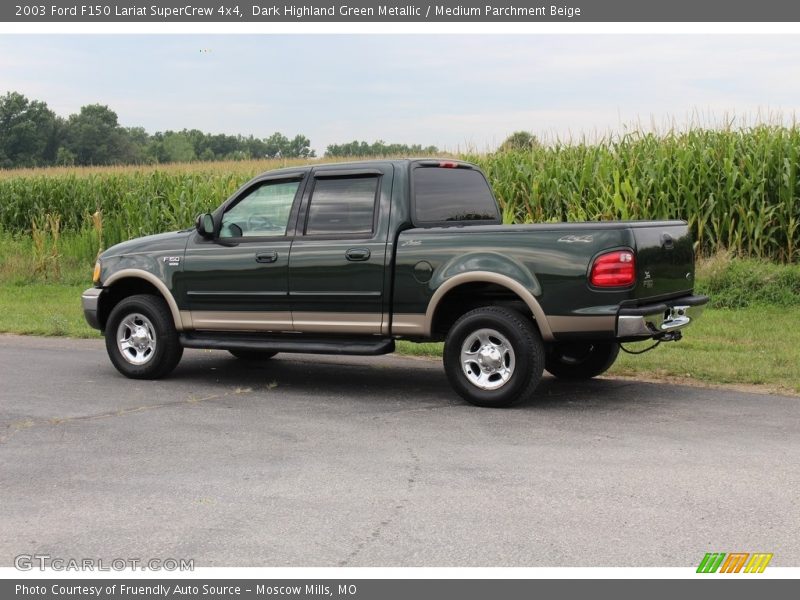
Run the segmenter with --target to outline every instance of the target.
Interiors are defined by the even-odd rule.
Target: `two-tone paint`
[[[225,211],[257,186],[267,181],[299,181],[285,236],[230,240],[208,239],[194,229],[136,239],[113,247],[100,256],[101,270],[91,304],[96,313],[88,320],[101,329],[121,286],[151,290],[166,298],[178,331],[243,332],[421,339],[441,338],[437,323],[454,299],[473,306],[492,301],[513,302],[533,317],[545,341],[576,339],[609,339],[615,337],[619,310],[690,295],[694,282],[692,243],[684,221],[581,223],[503,226],[499,218],[491,224],[460,223],[447,227],[416,227],[412,213],[413,171],[431,161],[389,160],[285,169],[266,173],[243,185],[212,214],[217,230]],[[373,232],[362,236],[305,236],[304,226],[315,181],[329,176],[370,175],[380,179]],[[595,257],[612,249],[630,249],[636,256],[637,282],[628,289],[593,289],[587,276]],[[472,165],[456,162],[456,168],[474,169]]]

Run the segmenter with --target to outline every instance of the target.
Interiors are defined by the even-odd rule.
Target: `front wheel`
[[[540,335],[532,321],[516,311],[501,307],[483,307],[466,313],[452,326],[446,338],[443,356],[445,372],[454,390],[468,402],[477,406],[492,407],[504,407],[531,398],[542,376],[544,365],[544,349]]]
[[[112,310],[106,325],[105,334],[106,348],[112,363],[118,371],[127,377],[135,379],[157,379],[169,373],[176,367],[182,356],[183,350],[167,304],[162,298],[151,295],[142,294],[128,297],[120,301]]]
[[[614,342],[607,342],[595,343],[582,342],[578,343],[563,343],[554,345],[547,353],[545,364],[545,369],[555,377],[572,380],[590,379],[607,371],[614,363],[619,353],[619,345]]]

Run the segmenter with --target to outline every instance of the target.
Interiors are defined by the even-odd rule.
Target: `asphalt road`
[[[450,390],[438,362],[394,357],[350,358],[281,355],[261,366],[246,365],[222,352],[188,351],[174,375],[160,382],[129,381],[112,369],[100,341],[0,336],[0,566],[12,566],[14,555],[39,553],[64,558],[192,558],[198,566],[692,566],[708,551],[774,552],[773,566],[800,566],[800,399],[609,379],[569,385],[547,377],[540,387],[540,401],[507,410],[478,409],[465,404]]]

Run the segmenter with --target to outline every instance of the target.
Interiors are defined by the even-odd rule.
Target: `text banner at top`
[[[49,0],[42,2],[19,1],[0,4],[0,22],[125,22],[136,23],[159,22],[240,22],[244,23],[273,22],[432,22],[440,23],[477,22],[728,22],[800,22],[800,3],[783,0],[672,0],[660,2],[636,0],[582,0],[551,3],[499,0],[463,0],[459,2],[420,2],[376,3],[363,0],[333,1],[293,1],[181,0],[156,3],[141,1],[80,3],[74,0]]]

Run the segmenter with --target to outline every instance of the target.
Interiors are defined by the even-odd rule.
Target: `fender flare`
[[[183,323],[182,316],[174,297],[163,281],[150,272],[139,269],[127,268],[115,272],[103,282],[103,288],[109,287],[119,280],[130,278],[137,278],[146,281],[154,286],[161,294],[167,303],[173,318],[176,330],[181,331],[185,329]]]
[[[425,331],[427,335],[431,334],[436,310],[440,302],[448,292],[460,285],[468,283],[492,283],[506,288],[513,292],[523,300],[533,315],[542,337],[546,341],[552,341],[554,337],[548,321],[542,308],[535,296],[519,282],[505,275],[487,271],[475,271],[456,275],[446,280],[442,285],[438,287],[429,301],[425,316]]]

